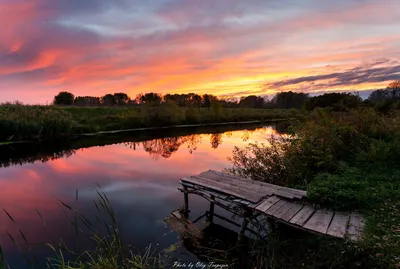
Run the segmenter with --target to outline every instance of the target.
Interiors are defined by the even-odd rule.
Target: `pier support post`
[[[187,219],[188,218],[189,210],[188,192],[188,189],[185,185],[183,188],[184,196],[184,215]]]
[[[248,210],[246,210],[244,214],[243,219],[240,230],[239,234],[238,239],[239,242],[243,240],[245,231],[249,222],[249,220],[250,216],[251,218],[252,212]]]
[[[214,213],[214,209],[215,205],[214,202],[215,196],[213,195],[211,195],[210,207],[208,219],[209,222],[213,222]]]

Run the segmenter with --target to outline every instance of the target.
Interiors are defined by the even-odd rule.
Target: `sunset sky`
[[[59,91],[66,90],[78,95],[89,95],[100,96],[107,93],[124,92],[133,97],[137,94],[151,91],[159,93],[212,93],[221,97],[234,97],[251,94],[263,95],[288,90],[308,92],[366,90],[384,87],[391,81],[400,78],[400,0],[192,0],[0,0],[0,102],[19,100],[25,103],[49,103]]]

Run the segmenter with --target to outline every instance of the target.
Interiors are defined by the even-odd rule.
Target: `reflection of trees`
[[[182,144],[187,143],[190,154],[197,149],[197,144],[201,142],[201,135],[193,134],[187,136],[177,137],[173,137],[165,138],[150,140],[142,142],[143,149],[151,155],[154,159],[158,159],[159,155],[165,158],[169,158],[172,154],[177,151]]]
[[[178,137],[172,137],[170,138],[165,138],[150,140],[142,142],[143,148],[143,149],[151,155],[154,159],[158,159],[159,155],[165,158],[169,158],[172,154],[174,152],[176,152],[183,143],[182,138]]]
[[[195,151],[197,150],[197,144],[201,143],[202,141],[202,136],[197,134],[191,134],[193,135],[186,136],[187,138],[187,142],[190,155],[191,154]]]
[[[69,150],[63,150],[52,152],[26,152],[14,149],[11,147],[3,148],[3,152],[0,155],[0,167],[8,167],[14,165],[21,165],[25,163],[33,163],[39,161],[43,163],[61,158],[67,158],[73,155],[76,151],[71,149]]]
[[[210,142],[213,149],[219,148],[218,147],[222,142],[222,134],[220,133],[216,134],[212,134],[210,138]]]

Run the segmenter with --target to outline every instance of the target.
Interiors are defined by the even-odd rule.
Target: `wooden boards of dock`
[[[363,218],[360,214],[352,212],[341,212],[320,208],[308,202],[306,198],[307,192],[302,190],[294,189],[275,185],[240,177],[223,172],[209,170],[198,175],[182,178],[181,183],[186,190],[191,190],[199,193],[207,193],[213,197],[217,197],[228,202],[238,204],[255,213],[259,213],[263,214],[267,217],[303,230],[315,233],[327,235],[340,238],[346,238],[353,241],[358,241],[361,237],[364,226],[364,222]]]

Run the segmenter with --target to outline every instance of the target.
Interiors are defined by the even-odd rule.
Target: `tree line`
[[[324,108],[329,107],[336,111],[344,111],[362,106],[372,106],[379,110],[384,112],[393,109],[400,109],[400,81],[394,81],[388,85],[386,89],[381,89],[373,91],[366,100],[362,100],[358,93],[327,93],[312,97],[306,93],[289,91],[277,93],[273,98],[269,100],[264,97],[255,95],[243,96],[237,101],[233,101],[225,99],[220,99],[211,94],[205,94],[201,95],[193,93],[185,94],[167,94],[163,96],[157,93],[152,92],[143,94],[139,94],[133,99],[125,93],[121,93],[107,94],[101,97],[85,96],[75,96],[69,92],[61,92],[55,97],[53,102],[55,105],[74,106],[112,106],[135,105],[159,105],[163,103],[173,103],[180,107],[187,108],[210,108],[215,104],[221,107],[232,108],[284,109],[301,109],[312,110],[318,107]]]

